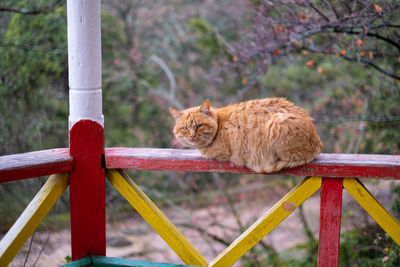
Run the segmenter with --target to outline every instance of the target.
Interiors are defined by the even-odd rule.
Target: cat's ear
[[[182,114],[182,112],[171,107],[169,107],[169,110],[171,114],[174,118],[176,120],[180,118]]]
[[[210,115],[210,103],[208,99],[206,99],[201,105],[199,109],[200,111],[201,112],[206,115]]]

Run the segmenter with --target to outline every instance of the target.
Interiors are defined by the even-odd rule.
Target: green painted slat
[[[161,267],[182,267],[187,266],[189,265],[173,264],[167,263],[149,262],[136,260],[132,260],[117,258],[106,257],[100,256],[92,256],[92,261],[93,259],[94,266],[105,267],[130,266],[129,267]]]
[[[194,266],[185,265],[177,264],[163,263],[134,260],[123,259],[119,258],[115,258],[100,256],[90,256],[64,265],[61,267],[87,267],[91,266],[102,267],[122,267],[126,266],[133,267],[196,267]]]

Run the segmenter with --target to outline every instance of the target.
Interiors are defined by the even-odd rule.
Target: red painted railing
[[[94,186],[99,180],[86,177],[86,181],[82,176],[91,175],[90,166],[86,166],[88,144],[98,142],[93,147],[101,147],[102,135],[100,135],[97,141],[92,138],[99,130],[93,126],[93,133],[85,135],[89,138],[85,142],[78,144],[71,144],[71,151],[66,148],[47,150],[0,157],[0,183],[65,172],[71,172],[70,185],[77,194],[71,194],[71,203],[76,202],[76,210],[80,209],[80,214],[75,215],[75,223],[71,224],[71,231],[77,234],[90,228],[91,234],[95,239],[82,244],[79,238],[72,245],[72,250],[75,251],[76,259],[84,257],[89,254],[105,254],[105,240],[103,230],[105,221],[104,212],[105,205],[103,196],[93,198],[97,193],[104,194],[104,185]],[[338,266],[340,228],[342,188],[345,186],[343,177],[360,178],[391,179],[400,179],[400,155],[321,154],[316,160],[308,164],[276,173],[281,175],[314,176],[322,177],[321,192],[320,231],[318,266]],[[203,172],[252,173],[249,169],[236,166],[228,162],[221,162],[205,159],[195,150],[137,148],[106,148],[103,160],[101,151],[89,155],[97,157],[87,162],[95,162],[95,171],[102,168],[115,169],[160,170]],[[82,198],[82,190],[91,189],[90,199],[86,197]],[[102,219],[101,227],[93,227],[93,219],[98,220]],[[400,229],[391,229],[395,234],[397,240]],[[398,227],[398,224],[394,223],[386,227]],[[95,212],[91,212],[93,205],[96,207]],[[79,133],[81,137],[85,134]],[[105,166],[101,164],[105,161]]]
[[[69,155],[69,148],[61,148],[59,149],[55,149],[32,152],[5,156],[0,157],[0,183],[31,178],[36,177],[53,174],[67,172],[71,172],[73,165],[73,157]]]
[[[245,167],[238,167],[229,162],[212,161],[202,157],[198,151],[194,150],[166,149],[144,148],[106,148],[105,159],[107,168],[155,170],[189,171],[196,172],[214,172],[237,173],[255,173]],[[400,179],[400,156],[392,155],[360,154],[320,154],[318,158],[309,164],[285,170],[275,173],[281,175],[309,176],[332,177],[373,178]]]

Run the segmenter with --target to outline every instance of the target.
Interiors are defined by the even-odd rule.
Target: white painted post
[[[68,34],[68,53],[69,75],[69,109],[69,130],[78,121],[84,119],[92,120],[104,127],[104,118],[102,112],[101,65],[101,28],[100,11],[101,7],[100,0],[67,0]]]

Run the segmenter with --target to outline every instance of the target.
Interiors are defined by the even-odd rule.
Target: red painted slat
[[[74,124],[70,132],[70,152],[74,159],[74,167],[70,175],[70,204],[71,226],[71,237],[72,259],[77,260],[92,255],[100,255],[105,256],[106,246],[105,211],[105,171],[101,165],[101,157],[104,152],[104,142],[103,127],[94,121],[88,120],[82,120]]]
[[[210,160],[203,158],[197,150],[179,149],[163,149],[141,148],[106,148],[105,151],[106,164],[107,168],[137,169],[150,170],[164,170],[183,171],[206,172],[250,173],[253,172],[245,167],[238,167],[229,162],[222,162]],[[274,174],[279,174],[305,176],[342,177],[400,179],[400,155],[351,154],[322,154],[314,161],[305,165],[281,171]]]
[[[342,198],[343,178],[323,178],[321,187],[320,222],[319,242],[318,259],[318,267],[334,267],[338,266],[339,253],[340,237],[341,216],[342,206]]]
[[[0,183],[48,175],[72,171],[73,159],[69,154],[69,148],[60,148],[56,149],[44,150],[26,153],[2,156],[0,158]]]

